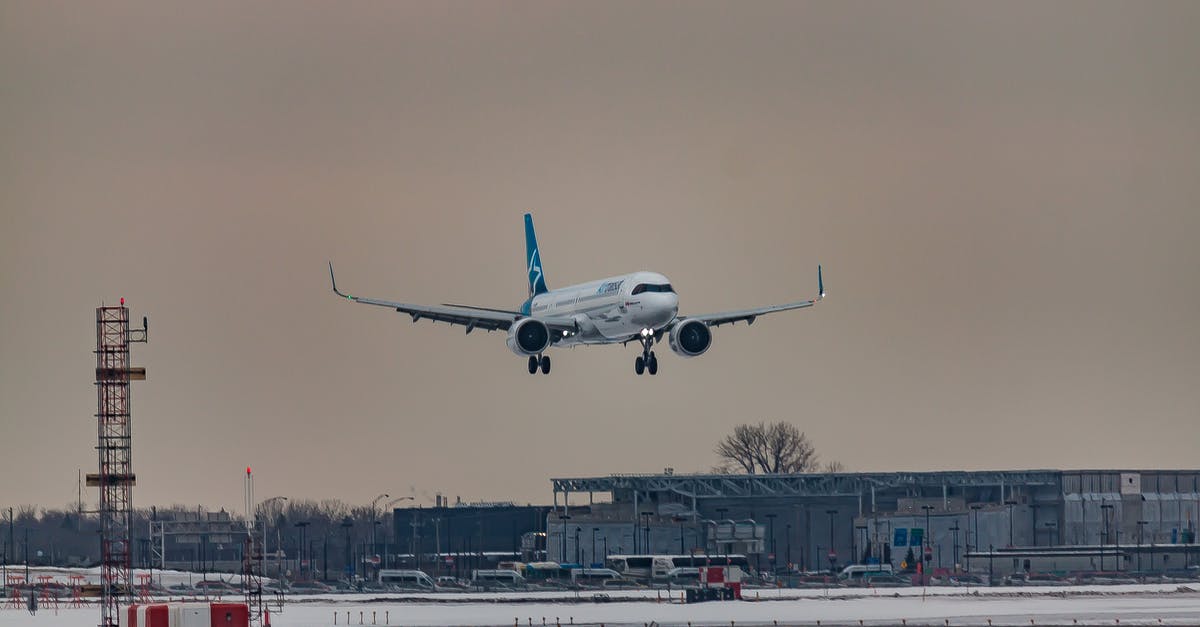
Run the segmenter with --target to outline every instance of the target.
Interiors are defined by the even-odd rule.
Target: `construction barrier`
[[[119,627],[249,627],[249,607],[243,603],[158,603],[160,604],[131,605],[119,614]]]

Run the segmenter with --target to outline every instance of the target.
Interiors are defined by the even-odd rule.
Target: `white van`
[[[433,579],[421,570],[404,570],[380,569],[378,579],[379,583],[386,586],[393,586],[398,588],[419,589],[427,589],[431,590],[436,587]]]
[[[893,575],[893,570],[891,564],[854,564],[845,567],[838,576],[840,580],[849,582],[860,581],[865,577],[888,576]]]

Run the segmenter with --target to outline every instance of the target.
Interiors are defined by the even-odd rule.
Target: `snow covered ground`
[[[1008,589],[1000,593],[966,594],[961,590],[921,598],[919,588],[864,596],[806,594],[819,591],[784,591],[804,594],[760,595],[760,601],[716,602],[687,605],[652,600],[594,603],[587,596],[583,602],[524,597],[520,603],[509,594],[480,594],[469,600],[426,602],[390,596],[345,595],[291,602],[271,622],[278,627],[324,627],[348,625],[373,625],[514,625],[531,626],[563,624],[644,625],[653,621],[661,625],[817,625],[883,625],[946,625],[1000,625],[1099,624],[1144,625],[1200,625],[1200,592],[1158,592],[1102,587],[1102,591],[1080,592],[1077,588]],[[94,606],[86,609],[42,609],[35,617],[16,609],[0,610],[0,627],[21,626],[91,627],[98,623],[98,611]]]

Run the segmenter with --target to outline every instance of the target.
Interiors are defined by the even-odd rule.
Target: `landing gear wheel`
[[[549,374],[551,369],[551,361],[549,357],[545,355],[543,355],[540,360],[540,364],[541,370],[543,374]]]
[[[528,370],[529,374],[533,374],[537,371],[539,364],[539,359],[535,356],[530,356],[528,359]]]
[[[644,358],[641,356],[635,357],[635,371],[637,375],[642,375],[646,366]]]
[[[656,356],[654,352],[650,352],[648,361],[646,367],[650,375],[656,375],[658,368],[658,364]]]

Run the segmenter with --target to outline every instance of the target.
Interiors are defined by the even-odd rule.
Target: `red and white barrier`
[[[249,627],[249,614],[247,605],[243,603],[159,603],[161,604],[129,605],[124,612],[119,613],[119,627]]]

